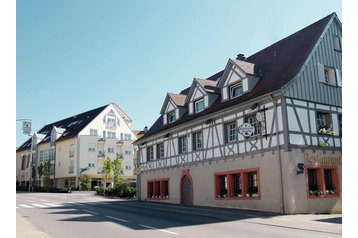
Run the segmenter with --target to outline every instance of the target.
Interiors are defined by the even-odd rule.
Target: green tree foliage
[[[112,179],[112,167],[113,167],[111,159],[108,157],[104,160],[103,165],[104,163],[104,179],[107,181]]]
[[[37,184],[37,179],[36,181],[37,175],[37,168],[35,164],[33,164],[32,167],[31,175],[32,179],[32,186],[36,186]]]
[[[51,164],[50,160],[47,160],[44,162],[43,171],[44,187],[48,188],[51,187],[50,172]]]
[[[114,159],[113,164],[114,183],[114,185],[120,184],[118,183],[121,181],[122,169],[122,162],[119,158],[115,158],[117,159]]]
[[[43,174],[44,167],[42,163],[38,166],[37,170],[39,178],[39,186],[41,186],[41,181]]]
[[[85,174],[81,174],[79,178],[80,186],[80,190],[90,190],[91,188],[91,180],[90,176]]]

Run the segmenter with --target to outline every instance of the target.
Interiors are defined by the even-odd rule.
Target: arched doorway
[[[192,181],[189,175],[186,175],[182,177],[181,184],[181,204],[188,205],[192,205],[193,203],[193,188]]]

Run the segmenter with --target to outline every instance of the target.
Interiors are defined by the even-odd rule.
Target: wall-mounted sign
[[[337,156],[321,155],[310,155],[307,153],[305,153],[304,156],[304,162],[307,164],[319,165],[326,164],[332,164],[339,165],[342,163],[341,156]]]
[[[238,130],[240,134],[241,134],[245,137],[249,137],[254,133],[255,129],[250,123],[244,123],[240,126],[239,126]]]

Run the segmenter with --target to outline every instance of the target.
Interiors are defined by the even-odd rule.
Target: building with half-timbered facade
[[[158,119],[141,138],[133,143],[138,146],[138,198],[142,200],[257,210],[287,213],[341,212],[342,200],[342,142],[341,138],[342,118],[342,48],[341,43],[342,27],[337,15],[334,13],[246,58],[240,54],[237,58],[228,60],[225,69],[212,76],[205,79],[194,78],[190,87],[178,93],[167,93]]]

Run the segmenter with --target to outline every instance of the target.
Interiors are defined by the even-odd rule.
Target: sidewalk
[[[51,238],[51,236],[41,231],[31,223],[24,217],[21,214],[17,213],[16,214],[16,237],[19,238]]]

